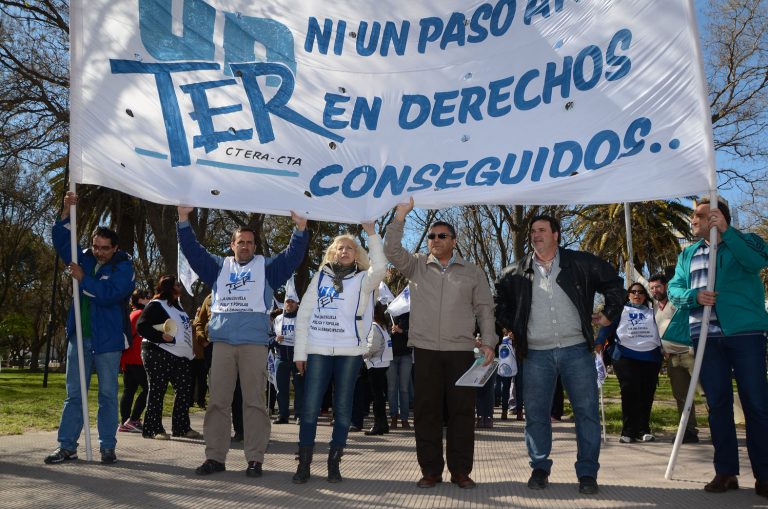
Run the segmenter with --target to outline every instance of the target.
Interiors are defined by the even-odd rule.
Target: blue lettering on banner
[[[555,89],[559,89],[559,98],[568,99],[573,93],[572,86],[582,92],[594,89],[601,80],[615,81],[627,76],[632,68],[629,56],[617,52],[629,49],[633,33],[626,28],[615,33],[608,44],[605,54],[598,46],[590,45],[582,49],[575,57],[565,56],[561,63],[547,61],[543,73],[538,69],[530,69],[517,76],[508,76],[489,82],[486,88],[475,86],[455,90],[437,91],[431,97],[421,94],[403,94],[397,123],[402,130],[414,130],[428,123],[435,127],[447,127],[457,122],[463,124],[468,122],[470,118],[476,122],[482,121],[485,115],[492,118],[500,117],[510,114],[514,111],[528,111],[553,101]],[[326,100],[326,108],[332,108],[332,114],[336,113],[335,103]],[[424,21],[437,27],[439,18],[434,21]]]
[[[145,48],[158,63],[144,63],[132,60],[110,59],[112,74],[154,74],[157,87],[170,155],[171,167],[191,165],[191,159],[181,112],[172,77],[173,73],[197,71],[222,71],[222,66],[215,62],[214,30],[216,10],[203,0],[183,0],[182,35],[173,33],[172,0],[139,0],[138,11],[141,38]],[[310,132],[340,143],[345,139],[287,107],[294,90],[297,66],[293,48],[293,35],[286,25],[270,19],[245,16],[240,13],[224,12],[224,74],[238,76],[248,100],[259,142],[265,144],[275,139],[270,116],[275,116]],[[230,127],[227,131],[215,131],[212,117],[242,111],[240,103],[211,109],[207,96],[207,90],[237,85],[235,78],[183,85],[180,90],[189,95],[193,108],[190,117],[197,122],[201,133],[193,137],[193,148],[203,147],[207,153],[216,149],[220,143],[252,139],[254,129]],[[356,103],[352,121],[357,127],[363,121],[370,130],[376,128],[381,103],[380,99],[371,105]],[[278,88],[270,100],[265,99],[258,81],[258,77],[265,77],[266,86]],[[256,43],[265,46],[267,62],[262,62],[255,52]],[[395,34],[385,30],[386,38],[400,41]],[[197,60],[183,62],[177,60]]]
[[[380,172],[372,165],[360,165],[347,172],[341,164],[333,164],[319,169],[310,180],[310,192],[315,196],[329,196],[339,193],[346,198],[355,199],[371,194],[378,199],[386,193],[395,196],[431,189],[439,190],[469,186],[517,185],[525,181],[538,182],[546,175],[552,179],[569,177],[581,170],[596,171],[604,168],[621,158],[630,157],[640,154],[647,147],[646,138],[651,134],[652,121],[645,117],[638,117],[628,125],[623,136],[612,130],[603,130],[596,133],[584,144],[574,140],[565,140],[554,143],[551,147],[539,147],[532,150],[524,149],[519,154],[509,153],[504,157],[490,156],[471,162],[467,160],[447,161],[440,163],[428,163],[416,169],[407,164],[399,168],[387,164]],[[669,150],[678,150],[681,145],[680,140],[674,139],[668,143]],[[661,144],[654,142],[651,146],[660,151]]]

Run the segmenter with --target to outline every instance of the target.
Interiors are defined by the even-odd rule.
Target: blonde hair
[[[350,234],[345,234],[335,237],[326,251],[321,265],[336,263],[337,252],[339,243],[344,240],[350,241],[356,248],[355,260],[359,270],[367,270],[370,266],[370,261],[366,250],[359,244],[354,236]]]

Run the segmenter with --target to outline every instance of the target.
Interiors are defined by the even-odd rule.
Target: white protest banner
[[[199,279],[199,277],[190,266],[188,261],[181,250],[181,245],[178,246],[177,267],[177,272],[179,280],[186,290],[189,295],[194,295],[193,288],[194,283]]]
[[[408,285],[404,290],[388,305],[387,312],[393,317],[399,316],[410,311],[410,290]]]
[[[395,298],[388,286],[383,281],[380,282],[378,290],[379,292],[378,302],[379,302],[386,306],[390,304]]]
[[[285,290],[284,301],[288,300],[292,300],[297,303],[300,303],[300,299],[296,290],[294,276],[291,276],[289,280],[285,283]]]
[[[284,214],[292,209],[308,218],[352,222],[374,219],[411,195],[420,208],[482,203],[549,204],[628,202],[704,193],[715,187],[708,103],[695,31],[695,17],[690,0],[490,0],[484,4],[457,0],[340,0],[335,2],[216,0],[71,0],[71,169],[73,182],[103,185],[155,202]]]

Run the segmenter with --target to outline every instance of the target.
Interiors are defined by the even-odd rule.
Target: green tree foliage
[[[653,201],[630,204],[634,258],[632,262],[634,267],[642,273],[645,265],[649,273],[655,273],[675,264],[681,248],[680,242],[691,238],[690,221],[691,209],[675,201]],[[623,270],[628,259],[624,204],[592,205],[583,207],[577,211],[574,221],[574,232],[581,240],[581,249],[591,252],[614,264],[619,270]]]

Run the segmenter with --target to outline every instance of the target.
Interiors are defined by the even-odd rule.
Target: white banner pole
[[[671,480],[682,439],[687,425],[700,372],[708,333],[708,326],[711,314],[711,306],[705,306],[703,311],[702,324],[691,380],[672,451],[665,474],[665,479]],[[707,121],[706,126],[709,135],[708,154],[708,161],[710,169],[709,179],[710,195],[710,207],[717,207],[718,201],[716,165],[713,139],[712,123]],[[708,275],[707,290],[714,291],[716,273],[717,231],[714,226],[710,230],[709,241],[710,248],[708,264]],[[705,76],[703,57],[701,46],[701,38],[695,16],[695,6],[693,0],[689,0],[688,9],[695,39],[695,47],[696,55],[700,68],[700,75]],[[706,84],[702,79],[699,84],[699,92],[707,105],[708,91]]]
[[[604,396],[603,388],[601,385],[600,390],[600,402],[602,418],[602,434],[603,442],[607,444],[606,425],[605,417]]]
[[[628,202],[624,202],[625,227],[626,229],[627,256],[626,271],[627,269],[626,278],[626,285],[628,290],[632,284],[631,277],[631,270],[634,266],[633,263],[634,259],[633,254],[632,221],[631,218],[631,204]]]
[[[79,281],[74,277],[72,278],[73,288],[73,301],[74,311],[79,374],[83,419],[83,428],[85,439],[86,455],[87,461],[92,461],[93,457],[91,442],[86,377],[91,375],[85,372],[80,300]],[[71,259],[73,263],[78,263],[77,225],[76,216],[76,204],[70,205],[70,223],[71,227],[70,236],[70,249]],[[74,181],[70,181],[70,191],[75,192],[77,187]]]

